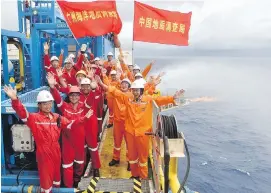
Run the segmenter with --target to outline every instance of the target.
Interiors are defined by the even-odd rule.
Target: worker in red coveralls
[[[71,53],[72,54],[69,54],[68,58],[70,58],[73,62],[74,64],[75,60],[75,55]]]
[[[77,124],[73,124],[71,131],[63,131],[62,136],[62,160],[63,176],[64,184],[68,189],[73,187],[77,188],[81,178],[83,174],[84,168],[85,151],[84,147],[85,143],[85,132],[84,123],[80,122],[82,123]],[[48,73],[47,78],[53,96],[58,107],[62,113],[64,117],[70,120],[78,119],[84,116],[85,112],[85,104],[79,101],[80,97],[80,90],[77,86],[73,86],[69,88],[68,96],[70,103],[67,103],[63,101],[57,89],[55,88],[56,82],[53,75]]]
[[[100,135],[102,131],[102,124],[103,110],[104,96],[103,98],[104,93],[101,89],[100,92],[99,99],[98,97],[96,98],[97,106],[97,111],[98,129],[98,135],[97,137],[99,143],[101,139]],[[95,58],[94,60],[96,61],[95,64],[91,64],[91,70],[90,74],[92,74],[94,80],[96,81],[98,77],[100,79],[102,77],[101,68],[99,68],[97,64],[100,64],[97,62],[99,58]]]
[[[68,85],[72,85],[74,86],[78,85],[76,78],[76,73],[81,70],[83,58],[84,57],[82,53],[84,53],[84,48],[81,48],[81,53],[78,60],[76,64],[74,66],[73,60],[70,58],[66,58],[64,62],[64,63],[63,78],[66,82]]]
[[[63,76],[63,71],[61,70],[57,70],[57,75],[59,79],[59,81],[61,85],[61,87],[57,89],[59,90],[59,91],[64,93],[67,94],[68,94],[69,90],[69,86],[71,85],[68,85]],[[80,83],[83,78],[86,78],[87,75],[85,71],[81,70],[80,70],[76,73],[75,78],[78,86],[80,86]]]
[[[52,56],[50,60],[49,57],[49,46],[47,42],[45,43],[44,44],[44,62],[45,70],[48,72],[53,73],[56,80],[58,84],[60,83],[57,74],[57,70],[60,69],[62,62],[63,52],[61,55],[61,59],[59,59],[55,56]],[[86,44],[82,44],[81,49],[79,52],[83,54],[86,52],[87,46]],[[83,65],[79,63],[81,62],[82,63],[83,58],[79,58],[78,65]],[[80,70],[79,68],[78,70]]]
[[[98,99],[100,95],[97,85],[94,80],[92,83],[89,78],[83,78],[81,82],[80,88],[81,92],[80,101],[84,103],[87,109],[91,109],[93,110],[93,114],[90,119],[86,122],[85,123],[85,129],[86,141],[89,152],[92,159],[93,176],[95,177],[99,177],[99,169],[101,166],[98,150],[98,142],[97,138],[98,134],[98,130],[97,111]],[[88,161],[87,159],[86,163],[86,165]]]
[[[29,113],[19,100],[18,101],[17,95],[17,91],[10,86],[5,86],[4,90],[8,97],[10,97],[12,102],[12,107],[16,112],[21,120],[30,128],[35,140],[37,149],[36,152],[36,156],[38,165],[38,169],[40,181],[41,193],[52,193],[52,187],[59,187],[61,178],[60,171],[61,158],[60,147],[58,142],[60,135],[61,129],[71,129],[73,124],[78,124],[78,122],[84,122],[85,118],[89,118],[91,114],[87,112],[86,116],[75,121],[74,120],[70,121],[67,119],[55,113],[51,112],[54,100],[50,92],[45,90],[40,91],[37,96],[37,100],[39,109],[39,112],[35,113]]]
[[[54,56],[53,55],[50,59],[49,56],[49,46],[47,42],[45,42],[44,45],[44,66],[46,71],[49,72],[53,73],[58,83],[59,83],[59,80],[57,76],[56,69],[60,67],[61,67],[60,62],[58,57]]]
[[[100,100],[99,101],[98,108],[99,112],[97,113],[98,119],[98,123],[99,131],[98,136],[99,134],[98,139],[99,142],[101,139],[100,135],[102,131],[102,119],[104,115],[104,109],[103,111],[104,106],[104,102],[105,94],[104,90],[101,90]],[[107,70],[103,68],[103,64],[100,60],[100,58],[96,57],[94,60],[96,65],[98,66],[99,71],[96,70],[96,76],[97,74],[102,81],[103,79],[103,74],[102,76],[103,72],[101,71],[105,71]]]

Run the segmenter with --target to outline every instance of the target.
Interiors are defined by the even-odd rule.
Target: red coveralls
[[[36,157],[38,164],[38,169],[39,173],[40,181],[41,192],[47,193],[51,193],[52,186],[59,187],[61,178],[60,171],[61,158],[60,147],[58,142],[60,135],[61,129],[70,129],[75,121],[70,121],[63,117],[61,117],[60,122],[60,129],[57,125],[58,114],[52,113],[51,114],[53,118],[51,119],[47,116],[41,112],[35,113],[28,113],[28,112],[19,100],[12,100],[12,106],[20,118],[31,130],[35,140],[37,149],[36,152]]]
[[[74,183],[79,183],[80,179],[83,174],[85,153],[84,147],[85,143],[85,137],[84,122],[78,122],[78,124],[73,123],[72,130],[67,131],[63,131],[62,136],[62,159],[63,177],[64,185],[69,188],[72,188]],[[64,102],[56,88],[51,90],[52,94],[58,107],[62,113],[64,117],[70,120],[75,120],[85,116],[86,112],[85,111],[84,104],[80,101],[76,109],[73,108],[73,104]]]
[[[85,133],[87,146],[90,152],[90,154],[92,161],[92,168],[94,169],[98,169],[101,167],[99,155],[98,150],[98,144],[97,140],[98,130],[97,111],[98,106],[97,108],[100,92],[100,91],[96,89],[96,90],[90,92],[88,96],[82,94],[79,101],[84,102],[86,110],[85,108],[86,113],[90,108],[93,110],[93,114],[85,123]]]
[[[57,75],[56,68],[54,68],[51,64],[50,59],[48,54],[45,54],[44,57],[44,65],[46,72],[49,72],[53,74],[55,79],[58,84],[59,84],[59,79]]]
[[[100,88],[99,87],[100,95],[99,99],[96,100],[98,100],[97,111],[98,127],[98,137],[99,137],[102,131],[102,127],[103,119],[102,121],[103,115],[104,99],[105,92]],[[101,69],[99,68],[97,68],[95,74],[100,77],[101,81],[103,77],[102,76]]]
[[[67,72],[65,69],[63,73],[63,78],[65,79],[66,83],[71,85],[76,86],[78,85],[76,78],[76,74],[80,69],[81,71],[83,58],[84,57],[83,54],[81,54],[77,62],[72,68],[70,72]]]

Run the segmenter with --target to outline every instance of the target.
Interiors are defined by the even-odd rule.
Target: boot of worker
[[[127,164],[127,171],[131,171],[130,165],[128,161]]]
[[[74,181],[75,182],[73,183],[78,185],[78,183],[79,183],[82,176],[83,176],[84,166],[84,162],[77,163],[75,159],[74,166],[74,173],[73,177]],[[73,186],[76,188],[78,187]]]
[[[74,181],[73,187],[77,189],[78,189],[79,181],[77,182]]]
[[[109,163],[110,168],[112,166],[119,165],[120,161],[118,160],[112,159]]]
[[[93,177],[100,177],[99,169],[94,169],[93,172]]]
[[[135,179],[139,181],[140,181],[140,177],[138,176],[131,176],[130,179]]]

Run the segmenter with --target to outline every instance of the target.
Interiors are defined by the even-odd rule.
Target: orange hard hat
[[[77,75],[82,74],[86,77],[87,75],[85,71],[83,70],[79,70],[76,74],[76,78],[77,76]]]
[[[68,94],[73,93],[80,93],[80,89],[76,86],[71,86],[69,90]]]

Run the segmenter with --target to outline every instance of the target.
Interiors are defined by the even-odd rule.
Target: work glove
[[[80,52],[81,50],[82,55],[83,54],[85,53],[87,49],[87,45],[86,44],[82,44],[81,47]]]

